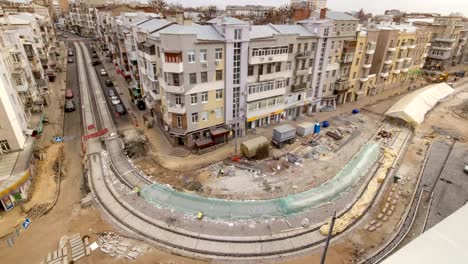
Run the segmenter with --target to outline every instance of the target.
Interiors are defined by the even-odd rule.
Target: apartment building
[[[424,65],[428,50],[431,33],[427,30],[418,28],[410,25],[402,25],[382,24],[375,26],[379,31],[376,53],[373,60],[371,70],[371,74],[378,74],[375,87],[371,94],[377,93],[393,84],[399,83],[421,73],[421,69]]]
[[[27,191],[32,173],[30,167],[30,160],[32,160],[33,138],[26,136],[27,124],[28,119],[23,106],[24,92],[19,92],[23,89],[27,90],[30,83],[25,77],[24,73],[28,71],[28,65],[24,50],[21,44],[15,41],[19,39],[14,30],[4,30],[0,27],[0,117],[2,121],[0,132],[0,165],[2,169],[0,173],[0,203],[5,211],[12,209],[17,202],[27,198]],[[18,97],[18,93],[23,93],[23,98]],[[29,80],[33,80],[31,76]]]
[[[270,12],[276,9],[275,8],[274,6],[250,5],[241,6],[237,5],[227,5],[225,11],[226,15],[229,16],[238,16],[253,17],[257,18],[264,17]]]
[[[102,1],[96,1],[91,3],[87,3],[90,1],[78,0],[73,2],[69,2],[69,12],[68,16],[66,16],[69,20],[67,24],[69,29],[74,31],[78,34],[87,37],[91,37],[95,36],[96,32],[96,7],[106,3]]]
[[[327,8],[327,0],[291,0],[290,2],[291,6],[304,8],[305,7],[306,7],[313,11],[319,11],[319,10]]]
[[[432,33],[432,36],[430,44],[430,49],[428,52],[424,68],[433,71],[442,71],[451,66],[453,61],[455,64],[459,59],[457,49],[459,43],[460,45],[460,37],[462,33],[463,25],[461,17],[443,16],[436,16],[432,23],[417,22],[413,24]]]

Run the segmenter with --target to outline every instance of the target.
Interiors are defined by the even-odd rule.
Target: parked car
[[[108,87],[112,87],[113,86],[113,82],[111,80],[107,79],[105,81],[105,85]]]
[[[74,98],[72,97],[74,96],[72,91],[73,90],[67,89],[65,94],[65,98],[68,99]]]
[[[101,64],[102,63],[98,60],[93,60],[92,63],[93,66],[96,66]],[[102,72],[101,70],[101,74],[102,76]]]
[[[115,96],[112,96],[111,99],[111,103],[114,105],[120,104],[120,100],[119,97]]]
[[[75,34],[75,31],[71,30],[70,32],[71,34]]]
[[[459,72],[455,72],[455,76],[458,77],[463,78],[461,77],[465,77],[466,72],[464,71],[457,71]]]
[[[70,112],[75,111],[75,106],[73,101],[72,100],[68,100],[65,105],[65,112]]]
[[[120,114],[121,115],[122,115],[126,114],[126,110],[124,106],[122,106],[124,105],[120,103],[116,105],[115,108],[116,112]]]
[[[144,110],[146,109],[146,105],[144,101],[142,100],[138,100],[136,105],[138,106],[136,107],[140,110]]]
[[[92,56],[92,58],[98,58],[98,55],[95,53],[93,53]]]
[[[100,75],[103,76],[107,76],[107,73],[105,69],[101,69],[100,71]]]
[[[114,90],[110,89],[108,91],[109,98],[110,96],[111,98],[117,95],[115,94]]]
[[[468,174],[468,162],[465,162],[464,171],[464,172]]]
[[[68,59],[68,63],[73,63],[73,61],[74,63],[73,58],[69,57]]]
[[[72,50],[69,50],[68,52],[68,56],[73,56],[74,55]]]

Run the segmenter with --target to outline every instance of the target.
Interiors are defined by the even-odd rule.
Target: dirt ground
[[[43,152],[48,158],[38,161],[35,168],[36,171],[29,189],[28,196],[28,200],[22,204],[18,204],[15,208],[8,212],[2,212],[2,216],[0,219],[0,237],[10,232],[23,221],[29,211],[34,207],[40,205],[51,205],[55,197],[57,183],[55,178],[57,173],[54,170],[54,164],[56,162],[61,146],[60,144],[54,144],[42,149]]]
[[[159,166],[150,159],[140,159],[135,163],[146,173],[154,178],[157,182],[170,185],[179,190],[187,191],[187,185],[194,181],[201,183],[202,189],[197,191],[199,195],[231,199],[265,199],[285,196],[315,187],[328,180],[334,175],[339,172],[352,157],[372,136],[378,128],[382,117],[369,113],[362,113],[358,115],[346,114],[336,116],[329,119],[331,126],[323,130],[321,136],[313,140],[318,146],[308,144],[314,137],[297,138],[295,143],[286,146],[281,149],[270,147],[270,157],[263,160],[243,159],[239,162],[234,162],[229,159],[209,165],[198,170],[180,173],[169,171]],[[336,141],[325,135],[326,131],[335,131],[339,127],[343,132],[343,139]],[[282,157],[274,160],[272,156]]]

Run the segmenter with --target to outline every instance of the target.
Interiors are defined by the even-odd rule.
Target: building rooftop
[[[326,19],[335,20],[359,20],[357,18],[345,13],[336,11],[327,10],[326,15]],[[317,19],[320,15],[320,12],[315,12],[310,16]]]
[[[271,6],[255,5],[247,5],[243,6],[237,5],[227,5],[225,10],[230,9],[248,10],[257,9],[275,9],[275,6]]]
[[[211,25],[196,25],[198,24],[190,25],[182,25],[174,24],[152,34],[150,35],[153,37],[158,37],[162,34],[189,34],[196,35],[198,39],[202,40],[206,40],[223,41],[224,37]]]
[[[299,24],[293,25],[289,25],[285,24],[283,25],[272,25],[282,34],[297,34],[302,37],[310,37],[315,36],[317,35],[313,33],[308,30],[302,25],[297,25]]]
[[[250,24],[246,22],[232,17],[218,17],[208,21],[208,23],[212,24],[231,25],[243,25]]]
[[[167,20],[161,19],[151,19],[139,24],[138,27],[139,30],[148,32],[152,32],[156,30],[160,29],[171,24],[173,24],[173,22]]]
[[[409,24],[402,24],[398,25],[390,24],[377,24],[376,27],[376,29],[385,30],[397,30],[401,32],[413,33],[417,31],[418,28]]]

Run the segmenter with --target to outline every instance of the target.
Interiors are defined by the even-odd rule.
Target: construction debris
[[[143,248],[132,240],[112,233],[104,233],[98,237],[98,241],[99,247],[101,251],[111,256],[116,257],[124,257],[130,260],[134,260],[145,251]],[[91,245],[90,249],[96,248],[95,246]]]
[[[41,216],[48,210],[51,205],[51,203],[50,202],[46,202],[44,203],[38,204],[31,208],[27,213],[27,218],[34,219],[35,219]]]

